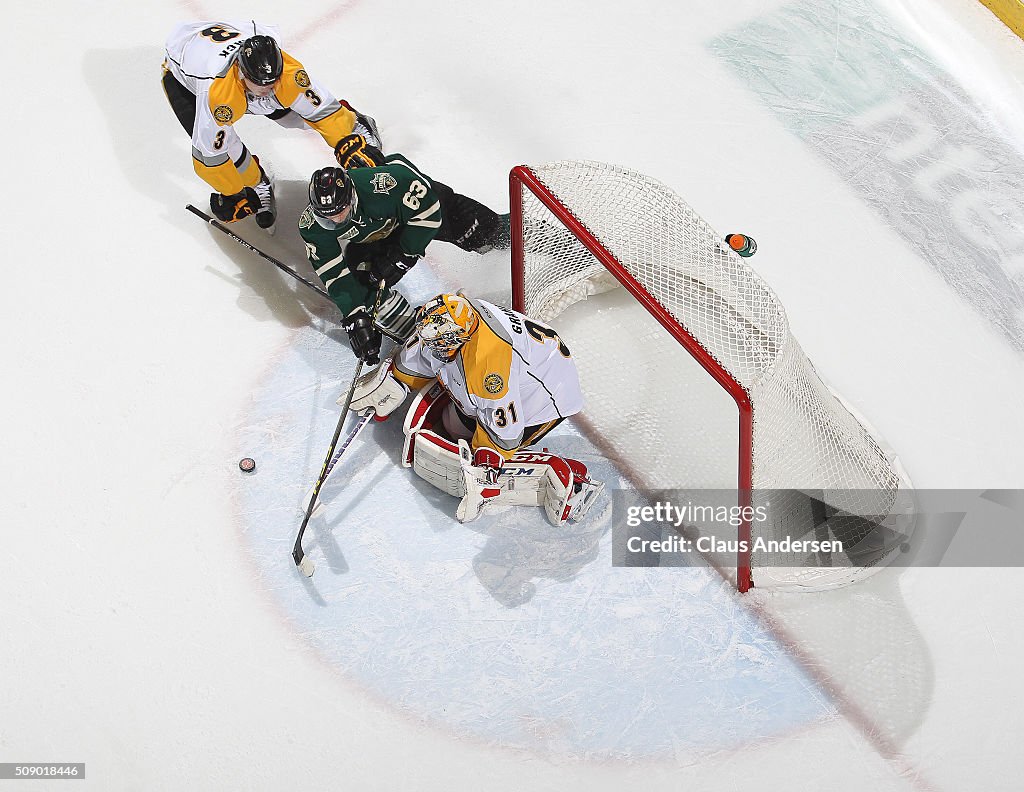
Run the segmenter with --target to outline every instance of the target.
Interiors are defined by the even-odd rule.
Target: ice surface
[[[375,115],[389,144],[450,185],[504,210],[509,166],[565,158],[607,159],[653,175],[678,191],[715,227],[748,232],[760,242],[756,265],[784,302],[795,334],[818,369],[896,447],[917,486],[1020,487],[1022,356],[988,314],[941,275],[885,208],[905,206],[923,165],[944,172],[933,233],[957,234],[942,207],[966,205],[992,238],[976,249],[1004,269],[1017,262],[1019,195],[1005,186],[1020,144],[1022,46],[979,6],[885,0],[867,8],[891,25],[897,52],[928,68],[932,118],[951,119],[941,147],[901,161],[904,127],[870,143],[857,174],[885,173],[886,181],[849,181],[829,158],[786,123],[786,109],[734,68],[719,42],[750,62],[770,51],[797,76],[824,42],[752,34],[788,7],[774,1],[696,4],[581,2],[310,3],[286,10],[274,3],[109,2],[84,10],[65,1],[8,8],[8,36],[4,61],[23,89],[8,104],[0,237],[11,278],[0,296],[4,364],[0,593],[0,761],[86,761],[85,790],[682,788],[1011,790],[1019,786],[1021,616],[1013,606],[1020,570],[919,570],[829,599],[740,598],[708,570],[611,570],[605,509],[557,538],[539,515],[503,513],[466,527],[450,520],[453,503],[396,469],[397,426],[372,427],[324,491],[330,507],[308,533],[317,576],[301,579],[288,557],[303,496],[320,466],[352,363],[329,307],[182,209],[207,197],[189,166],[189,146],[159,90],[161,43],[176,21],[221,13],[276,22],[297,56],[354,105]],[[331,161],[318,136],[244,118],[238,132],[277,174],[282,215],[297,215],[310,171]],[[509,278],[501,255],[466,256],[439,246],[408,284],[421,298],[445,283],[503,302]],[[272,241],[250,226],[240,230],[275,256],[302,262],[296,231],[282,220]],[[611,479],[616,472],[568,426],[556,439]],[[862,49],[835,29],[824,51],[845,68]],[[825,70],[821,102],[847,94],[855,75]],[[987,160],[956,157],[966,144],[1002,163],[987,181]],[[912,108],[925,82],[888,85]],[[818,19],[842,14],[849,4],[820,2]],[[256,458],[257,473],[241,475],[239,457]],[[964,202],[981,179],[985,199]]]

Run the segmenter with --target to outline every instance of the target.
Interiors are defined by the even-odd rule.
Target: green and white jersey
[[[429,178],[423,175],[409,160],[398,154],[390,154],[382,166],[370,168],[354,168],[347,171],[353,183],[355,199],[353,210],[344,223],[336,224],[315,214],[309,206],[302,212],[298,223],[309,261],[344,315],[361,306],[372,304],[373,291],[363,278],[355,278],[353,270],[360,265],[359,249],[348,246],[371,243],[387,238],[396,239],[398,248],[404,254],[421,256],[442,225],[441,205]]]

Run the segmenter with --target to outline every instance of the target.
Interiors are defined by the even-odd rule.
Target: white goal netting
[[[655,179],[614,166],[595,162],[564,161],[529,169],[549,196],[553,196],[585,229],[584,233],[570,231],[532,190],[522,186],[522,262],[522,311],[555,326],[577,360],[587,401],[582,420],[639,487],[650,490],[738,489],[747,464],[754,502],[774,498],[771,523],[752,526],[755,534],[841,536],[847,547],[884,518],[910,511],[902,492],[908,488],[896,462],[855,414],[824,384],[790,332],[785,311],[772,290],[683,200]],[[864,574],[850,558],[755,556],[752,561],[758,583],[793,584],[817,588],[849,582]],[[638,297],[626,290],[579,238],[588,234],[612,255],[619,268],[643,290]],[[750,400],[752,436],[744,443],[742,414],[728,388]],[[657,313],[692,337],[688,350],[655,319]],[[704,352],[712,375],[695,362]],[[821,563],[842,569],[822,570]]]

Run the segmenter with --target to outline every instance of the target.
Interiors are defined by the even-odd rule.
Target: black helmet
[[[238,56],[238,62],[243,76],[254,84],[263,86],[270,85],[280,78],[283,70],[283,58],[281,50],[277,43],[273,38],[263,35],[255,35],[243,41]]]
[[[344,169],[336,167],[326,167],[316,171],[312,176],[309,185],[309,200],[314,213],[326,217],[338,214],[351,204],[353,196],[353,185],[351,179]]]

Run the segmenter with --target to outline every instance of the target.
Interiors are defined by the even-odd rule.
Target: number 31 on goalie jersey
[[[494,413],[494,421],[498,427],[503,428],[510,423],[516,423],[518,419],[514,402],[509,402],[507,408],[497,408]]]

